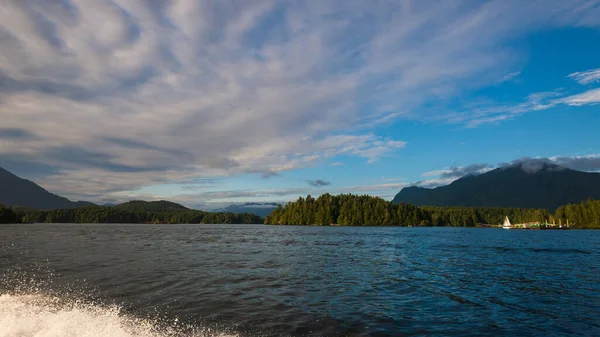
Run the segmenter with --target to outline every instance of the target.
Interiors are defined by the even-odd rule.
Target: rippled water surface
[[[535,336],[600,336],[600,231],[509,231],[498,229],[427,228],[307,227],[283,227],[255,225],[108,225],[40,224],[36,225],[0,225],[0,336],[62,336],[67,334],[96,336],[225,335],[254,336],[289,335],[296,336],[345,335],[400,336],[440,335]]]

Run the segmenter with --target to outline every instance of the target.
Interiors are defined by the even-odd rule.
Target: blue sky
[[[87,0],[25,2],[14,0],[0,4],[0,166],[71,199],[103,203],[139,199],[171,199],[192,207],[211,209],[239,201],[291,201],[301,195],[325,193],[367,193],[391,199],[402,187],[415,184],[430,187],[446,184],[468,173],[479,173],[522,158],[542,158],[583,171],[600,171],[600,1],[401,1],[320,0],[316,1],[203,1]]]

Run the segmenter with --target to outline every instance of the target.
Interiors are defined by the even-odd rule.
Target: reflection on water
[[[0,295],[0,336],[33,336],[37,327],[48,336],[76,335],[105,336],[216,335],[264,336],[273,335],[475,335],[600,335],[600,282],[600,231],[503,231],[499,229],[317,227],[281,227],[254,225],[46,225],[0,226]],[[31,322],[26,330],[16,330],[20,320]],[[68,316],[78,317],[78,323],[62,320]]]

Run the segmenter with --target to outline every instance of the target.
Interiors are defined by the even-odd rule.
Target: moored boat
[[[508,217],[509,216],[505,216],[505,218],[504,222],[502,226],[503,229],[511,229],[512,227],[512,226]]]

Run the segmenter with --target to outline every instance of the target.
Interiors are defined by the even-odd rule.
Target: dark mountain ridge
[[[479,175],[468,175],[455,181],[448,185],[437,187],[432,189],[414,186],[404,188],[394,197],[393,202],[398,203],[402,202],[416,205],[441,206],[507,207],[528,208],[544,208],[550,210],[554,210],[560,206],[571,203],[577,203],[592,198],[596,199],[600,198],[600,173],[592,173],[577,171],[549,163],[533,166],[526,163],[519,163],[509,166],[501,167]]]
[[[275,209],[276,209],[279,204],[278,203],[264,202],[266,203],[254,202],[248,202],[241,204],[232,204],[222,209],[216,211],[229,212],[236,214],[247,213],[252,213],[261,217],[264,217],[268,215]]]
[[[94,206],[93,203],[83,201],[73,202],[66,198],[53,194],[31,181],[26,179],[21,178],[0,167],[0,204],[5,206],[18,207],[43,210],[48,209],[68,209],[86,206]]]

